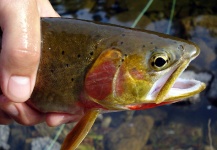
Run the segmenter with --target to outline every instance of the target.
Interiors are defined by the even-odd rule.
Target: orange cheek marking
[[[130,70],[130,73],[132,77],[139,80],[144,79],[144,72],[140,71],[135,68],[134,68]]]

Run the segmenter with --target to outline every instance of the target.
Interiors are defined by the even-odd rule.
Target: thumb
[[[35,0],[18,0],[13,2],[9,1],[2,1],[0,7],[0,25],[2,29],[3,33],[2,44],[2,48],[0,58],[0,65],[1,85],[2,91],[6,97],[15,102],[23,102],[27,100],[30,96],[33,89],[35,83],[36,75],[40,57],[40,18],[38,14],[37,5]]]

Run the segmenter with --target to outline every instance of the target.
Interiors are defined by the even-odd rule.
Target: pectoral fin
[[[61,150],[75,150],[83,140],[86,136],[90,130],[94,123],[99,113],[99,110],[97,109],[92,109],[85,113],[85,114],[82,118],[70,132],[65,139],[62,145]]]

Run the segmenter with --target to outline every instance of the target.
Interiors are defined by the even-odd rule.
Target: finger
[[[0,109],[2,110],[9,116],[17,122],[23,125],[34,125],[43,122],[45,119],[45,114],[39,112],[35,110],[30,107],[25,103],[14,103],[10,101],[5,97],[4,96],[0,96],[0,102],[1,104]]]
[[[58,13],[54,10],[52,6],[48,0],[37,0],[38,7],[39,13],[41,17],[60,17]]]
[[[0,58],[1,80],[1,87],[4,94],[11,100],[15,102],[23,102],[29,98],[34,86],[35,82],[36,74],[39,62],[40,56],[40,20],[37,8],[36,0],[17,0],[12,2],[9,0],[1,0],[0,11],[0,25],[3,31],[2,48]]]
[[[75,115],[56,113],[48,113],[46,117],[46,123],[50,126],[52,127],[57,126],[61,124],[63,124],[71,122],[75,122],[81,119],[82,115]]]
[[[2,124],[6,125],[11,123],[13,121],[10,116],[9,117],[6,113],[1,110],[0,111],[0,122],[1,126]]]

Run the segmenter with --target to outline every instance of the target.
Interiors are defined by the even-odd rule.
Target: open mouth
[[[190,97],[200,92],[205,89],[205,84],[202,82],[192,79],[183,79],[179,77],[181,74],[186,68],[186,63],[185,63],[178,68],[172,70],[162,77],[157,81],[155,83],[150,91],[146,97],[146,100],[158,104],[164,102],[172,101],[176,101],[182,99]]]
[[[165,98],[168,100],[170,99],[170,100],[174,99],[174,100],[178,98],[178,99],[182,98],[186,98],[194,95],[200,92],[205,88],[205,84],[199,81],[192,79],[186,79],[178,78],[172,87],[167,94]]]

